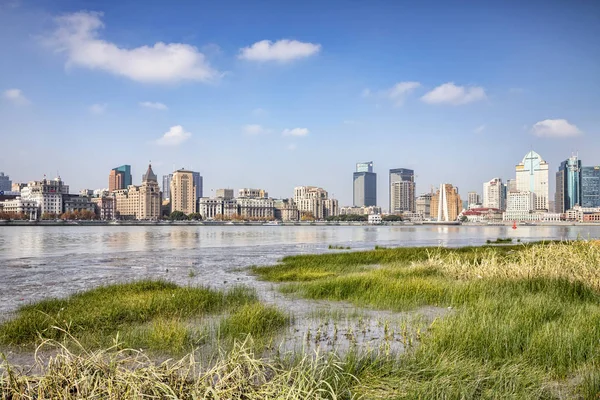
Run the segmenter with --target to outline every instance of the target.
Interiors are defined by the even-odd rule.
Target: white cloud
[[[187,80],[200,81],[210,81],[218,77],[219,73],[210,66],[203,55],[196,47],[181,43],[168,43],[158,42],[151,46],[146,45],[130,49],[120,47],[113,43],[98,38],[99,30],[105,26],[101,20],[102,13],[81,11],[56,18],[57,28],[52,37],[48,42],[58,52],[65,53],[67,57],[67,66],[74,66],[104,71],[140,82],[175,82]]]
[[[477,134],[480,134],[484,132],[486,128],[486,125],[481,125],[476,128],[475,128],[473,132]]]
[[[189,139],[192,135],[190,132],[186,132],[181,125],[177,125],[170,128],[168,132],[167,132],[160,138],[155,142],[159,145],[164,146],[176,146],[184,142]]]
[[[159,110],[167,110],[168,108],[165,104],[158,102],[151,102],[147,101],[145,102],[140,102],[139,105],[143,107],[148,108]]]
[[[345,120],[344,119],[343,124],[350,125],[352,125],[356,123],[356,121],[354,120]]]
[[[545,119],[547,120],[540,121],[534,124],[531,130],[533,134],[539,137],[568,137],[577,136],[583,133],[578,127],[573,124],[569,123],[566,119]]]
[[[18,105],[25,105],[30,104],[30,101],[24,96],[23,92],[19,89],[13,88],[14,89],[9,89],[4,91],[3,94],[4,98]]]
[[[105,113],[108,106],[107,104],[93,104],[93,105],[89,107],[89,111],[93,114],[98,115],[104,114]]]
[[[265,128],[258,124],[249,124],[242,127],[244,134],[248,135],[253,136],[270,133],[271,131]]]
[[[289,150],[292,151],[296,150],[297,146],[295,143],[292,143],[287,146],[288,151]]]
[[[255,108],[257,109],[252,110],[252,115],[257,117],[261,117],[266,115],[267,113],[268,112],[264,109],[260,108]]]
[[[263,40],[255,43],[251,46],[240,49],[239,58],[254,61],[271,61],[286,62],[314,55],[319,52],[321,48],[320,44],[307,43],[294,40],[283,39],[275,42],[268,40]]]
[[[448,82],[435,88],[421,97],[421,100],[429,104],[441,104],[460,105],[482,100],[487,98],[485,91],[483,87],[475,86],[468,87],[466,86],[457,86],[452,82]]]
[[[283,136],[305,136],[309,134],[309,130],[306,128],[295,128],[291,129],[284,129],[282,133]]]
[[[394,101],[395,105],[400,106],[403,104],[406,97],[407,96],[416,89],[422,85],[419,82],[407,81],[405,82],[400,82],[396,84],[390,89],[386,93],[388,98]]]
[[[369,88],[365,88],[361,93],[361,96],[365,98],[367,98],[371,96],[371,94],[372,94],[370,89]]]

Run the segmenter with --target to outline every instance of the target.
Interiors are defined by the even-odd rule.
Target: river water
[[[450,246],[479,245],[499,237],[510,237],[524,241],[552,239],[600,238],[600,226],[520,226],[516,230],[502,226],[241,226],[90,226],[52,227],[31,226],[27,227],[0,227],[0,319],[7,316],[21,305],[45,298],[63,296],[99,285],[142,278],[163,278],[182,284],[205,285],[219,289],[235,284],[253,285],[268,300],[271,284],[257,282],[244,267],[271,264],[286,255],[327,252],[330,244],[349,246],[353,249],[368,249],[376,246]]]

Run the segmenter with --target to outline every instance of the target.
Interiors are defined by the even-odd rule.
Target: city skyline
[[[341,3],[272,4],[267,16],[242,1],[216,5],[183,4],[175,8],[166,3],[133,8],[122,3],[90,1],[83,12],[78,2],[34,2],[23,0],[0,7],[0,42],[7,56],[0,70],[0,127],[6,148],[0,166],[16,182],[59,174],[77,190],[104,187],[105,171],[122,164],[132,165],[136,184],[150,158],[158,177],[173,172],[172,164],[202,173],[205,192],[222,187],[268,187],[273,197],[288,197],[296,184],[324,186],[343,204],[352,204],[352,189],[343,178],[358,160],[373,159],[378,173],[378,203],[389,196],[386,171],[400,166],[417,171],[417,195],[450,181],[462,192],[481,191],[481,183],[498,176],[506,180],[527,149],[535,148],[555,171],[568,152],[579,150],[579,156],[589,165],[600,164],[593,149],[600,147],[596,109],[600,101],[598,67],[600,55],[593,38],[599,36],[598,7],[591,4],[574,7],[559,2],[509,2],[492,6],[476,2],[459,7],[439,1],[434,8],[407,3],[374,3],[340,7]],[[171,69],[158,69],[163,56],[160,43],[167,47],[176,44],[189,63],[175,63]],[[81,55],[101,42],[122,60],[118,63],[107,54],[82,60]],[[145,72],[136,67],[144,45],[149,53]],[[464,174],[466,162],[477,167]],[[554,193],[554,179],[549,179],[550,193]],[[428,25],[427,34],[415,35]]]

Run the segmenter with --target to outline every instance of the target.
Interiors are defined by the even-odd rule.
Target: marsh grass
[[[449,307],[455,310],[449,316],[436,320],[422,336],[420,346],[401,357],[393,368],[385,365],[367,369],[357,376],[362,383],[355,389],[369,398],[522,398],[527,399],[550,398],[574,398],[597,399],[600,394],[600,311],[600,247],[597,242],[581,242],[569,243],[542,243],[512,246],[451,249],[439,248],[401,248],[342,254],[284,258],[278,266],[253,269],[263,279],[286,283],[281,286],[282,291],[313,299],[322,299],[351,302],[358,306],[403,311],[427,305]],[[368,268],[377,263],[378,268]]]
[[[97,348],[109,346],[118,333],[125,346],[141,347],[159,350],[181,351],[197,344],[205,335],[201,330],[188,326],[189,319],[217,313],[225,312],[259,302],[256,293],[251,289],[244,287],[235,287],[227,291],[218,291],[202,287],[181,287],[167,281],[138,281],[131,283],[126,283],[107,286],[76,294],[64,299],[51,299],[22,307],[18,310],[15,318],[0,325],[0,344],[9,345],[32,345],[44,339],[62,340],[71,336],[88,348]]]
[[[270,336],[274,333],[289,325],[291,321],[291,317],[286,315],[273,306],[266,306],[260,303],[246,304],[228,316],[221,320],[219,331],[220,335],[231,338],[238,338],[243,337],[249,334],[256,338],[264,338]]]
[[[123,349],[118,345],[106,349],[91,352],[81,347],[76,353],[71,351],[60,343],[46,340],[42,346],[59,348],[58,354],[46,363],[38,359],[39,374],[33,375],[18,372],[4,365],[4,373],[0,375],[0,391],[2,398],[13,399],[52,398],[72,399],[91,398],[114,399],[147,398],[176,399],[329,399],[346,397],[355,380],[346,370],[347,365],[334,355],[308,355],[298,358],[267,361],[254,355],[252,341],[249,337],[235,343],[231,351],[223,351],[209,364],[203,365],[197,361],[192,353],[177,361],[169,360],[158,365],[144,353],[137,350]]]

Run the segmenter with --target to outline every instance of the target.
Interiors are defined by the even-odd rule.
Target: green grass
[[[219,333],[225,337],[236,338],[244,337],[249,333],[255,338],[261,338],[280,330],[289,324],[290,318],[276,308],[258,303],[244,305],[221,321],[219,329]]]
[[[137,282],[111,285],[76,294],[64,299],[52,299],[21,307],[14,319],[0,325],[0,344],[9,345],[25,345],[38,343],[42,339],[62,340],[66,338],[72,338],[87,347],[96,348],[110,346],[117,333],[124,346],[178,352],[200,343],[207,334],[206,327],[194,326],[190,321],[198,317],[237,310],[244,310],[246,306],[259,307],[257,296],[253,290],[243,287],[236,287],[228,291],[217,291],[201,287],[181,287],[165,281],[139,281]]]
[[[352,248],[348,246],[335,245],[331,245],[331,243],[328,247],[328,249],[343,250],[348,250]]]
[[[391,364],[376,362],[356,373],[361,383],[354,389],[368,398],[442,398],[446,399],[497,398],[531,399],[548,398],[574,398],[597,399],[600,394],[600,314],[600,246],[592,242],[579,242],[455,249],[421,248],[378,249],[368,252],[291,257],[284,258],[278,266],[253,268],[261,278],[284,283],[280,290],[308,298],[351,302],[358,306],[403,311],[429,305],[453,308],[449,315],[434,322],[415,351],[407,353]]]

